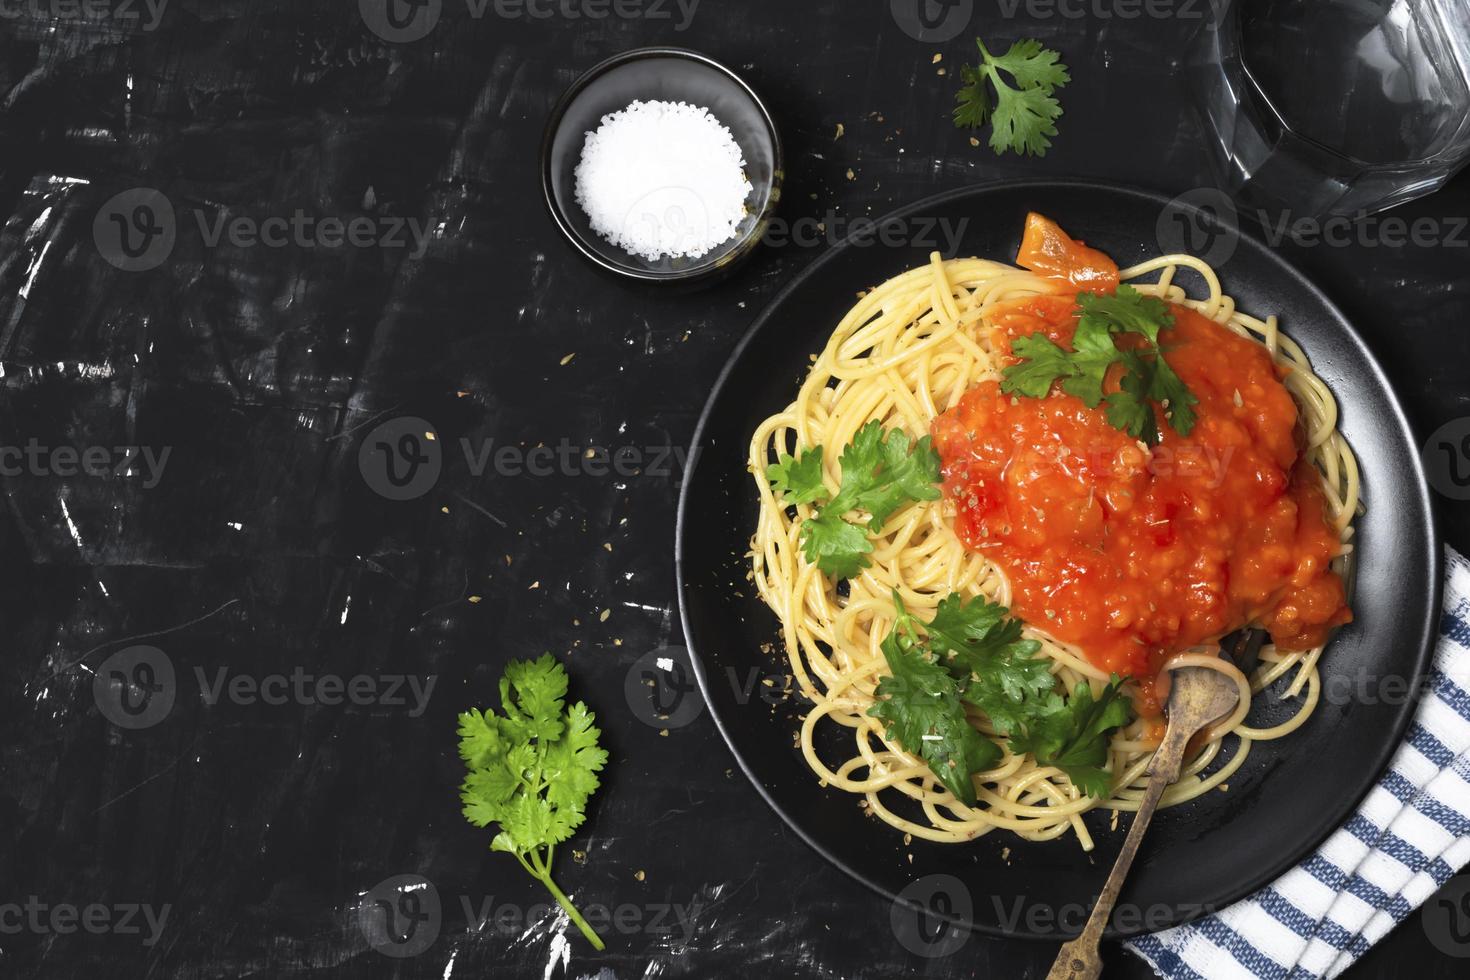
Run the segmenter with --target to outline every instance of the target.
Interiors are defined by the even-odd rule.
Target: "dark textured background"
[[[788,145],[786,217],[877,214],[935,191],[1014,176],[1090,176],[1177,193],[1206,182],[1209,161],[1173,60],[1196,21],[976,14],[972,28],[946,44],[920,43],[898,29],[886,3],[703,0],[686,29],[671,19],[474,18],[455,0],[425,40],[389,45],[371,33],[351,0],[171,3],[159,22],[79,19],[62,0],[41,0],[42,9],[0,19],[0,444],[169,448],[162,481],[31,473],[3,478],[0,717],[0,902],[168,904],[171,913],[156,945],[129,934],[0,933],[0,975],[59,977],[392,976],[411,977],[1039,977],[1055,947],[975,937],[947,958],[914,958],[895,941],[888,905],[825,865],[785,830],[738,773],[707,717],[664,734],[631,711],[623,682],[640,654],[679,642],[671,556],[677,473],[655,458],[687,443],[703,399],[730,348],[762,304],[820,250],[766,247],[727,284],[681,298],[600,279],[558,238],[537,197],[536,146],[550,104],[583,68],[630,47],[665,42],[697,48],[737,68],[769,102]],[[600,956],[540,905],[545,894],[457,813],[454,713],[488,701],[505,660],[556,650],[602,722],[613,762],[583,831],[558,857],[556,877],[580,904],[630,907]],[[1421,435],[1470,413],[1470,248],[1322,246],[1287,250],[1355,320],[1392,376]],[[1035,36],[1063,52],[1072,73],[1059,140],[1044,160],[997,159],[948,123],[955,70],[973,36]],[[573,447],[555,475],[477,474],[453,451],[428,494],[398,503],[372,493],[357,466],[363,435],[403,414],[430,419],[444,444]],[[435,675],[433,696],[417,718],[404,705],[206,704],[194,676],[230,674]],[[433,233],[425,248],[210,247],[194,220],[289,214],[414,218]],[[138,186],[160,190],[180,215],[172,254],[151,272],[120,272],[98,254],[92,221],[112,195]],[[161,649],[177,673],[177,703],[159,724],[127,731],[101,715],[92,676],[111,655],[137,642]],[[369,947],[357,914],[365,893],[395,874],[425,875],[444,905],[437,939],[416,957],[391,958]],[[1463,976],[1464,964],[1434,949],[1416,913],[1350,976]],[[1396,211],[1407,217],[1470,215],[1470,181]],[[640,475],[598,475],[580,460],[588,447],[622,448],[645,464]],[[1449,541],[1470,546],[1467,508],[1441,499]],[[502,923],[467,932],[462,901],[509,911]],[[1111,950],[1116,976],[1147,976],[1137,961]]]

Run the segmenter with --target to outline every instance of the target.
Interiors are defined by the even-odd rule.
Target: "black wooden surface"
[[[1085,176],[1179,193],[1208,183],[1208,153],[1177,73],[1176,53],[1208,4],[1175,4],[1173,17],[1068,16],[986,5],[952,41],[915,41],[885,3],[712,1],[619,6],[433,3],[441,17],[424,38],[389,44],[370,29],[372,2],[173,3],[86,17],[65,0],[27,0],[0,20],[0,445],[39,450],[6,471],[0,537],[4,639],[0,716],[0,974],[53,977],[397,976],[402,977],[1025,977],[1045,974],[1054,946],[973,937],[948,957],[913,957],[897,940],[888,905],[824,864],[786,831],[738,773],[707,717],[667,732],[642,722],[624,683],[643,654],[679,643],[671,554],[680,457],[711,381],[756,310],[821,248],[765,247],[728,283],[685,297],[623,286],[596,275],[558,238],[537,197],[536,153],[545,112],[581,69],[626,48],[666,42],[696,48],[736,67],[771,105],[789,150],[784,217],[843,222],[970,183],[1024,176]],[[545,907],[546,895],[458,814],[454,714],[488,702],[505,661],[555,650],[600,719],[613,760],[582,832],[557,858],[556,877],[581,905],[613,909],[599,955]],[[1470,414],[1469,180],[1393,213],[1434,219],[1438,244],[1281,245],[1355,320],[1397,385],[1421,436]],[[1056,146],[1043,160],[997,158],[948,123],[956,70],[973,37],[1037,37],[1063,52],[1073,76]],[[358,449],[380,425],[408,415],[431,422],[443,471],[421,496],[390,501],[365,479]],[[361,925],[388,878],[411,873],[433,884],[442,912],[421,922],[424,951],[399,957],[372,947]],[[113,724],[106,678],[138,644],[158,650],[174,672],[171,709],[144,728]],[[1415,913],[1349,976],[1459,977],[1470,947],[1433,940]],[[210,241],[220,222],[291,216],[368,220],[373,245]],[[156,190],[174,210],[174,243],[140,272],[116,268],[109,215],[132,222],[138,187]],[[363,682],[354,704],[283,688],[270,704],[249,685],[295,675]],[[129,445],[147,448],[128,476],[73,474],[61,447],[106,449],[114,465]],[[1464,502],[1440,497],[1448,541],[1470,547]],[[1140,962],[1111,949],[1110,976],[1148,976]],[[155,933],[135,905],[167,917]]]

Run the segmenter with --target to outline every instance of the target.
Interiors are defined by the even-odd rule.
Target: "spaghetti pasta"
[[[1084,850],[1094,846],[1082,816],[1099,807],[1123,812],[1137,809],[1159,728],[1140,718],[1113,734],[1108,751],[1113,790],[1103,799],[1083,795],[1060,770],[1006,750],[1000,763],[975,777],[977,802],[969,807],[945,789],[921,757],[887,738],[880,722],[867,713],[886,668],[880,644],[895,622],[894,590],[911,613],[926,619],[949,592],[1011,605],[1011,584],[1001,567],[965,547],[953,530],[954,503],[947,498],[901,506],[874,535],[870,565],[838,589],[801,552],[801,524],[814,511],[806,504],[789,507],[775,495],[764,473],[780,454],[817,446],[843,447],[871,420],[921,436],[976,383],[999,376],[1000,366],[982,328],[998,303],[1063,291],[1056,282],[1006,264],[978,258],[944,260],[935,252],[928,265],[904,272],[863,295],[834,330],[790,406],[762,422],[751,438],[749,464],[760,495],[760,512],[751,547],[752,575],[762,597],[780,620],[786,653],[801,693],[813,703],[802,722],[798,742],[808,764],[823,783],[860,797],[872,814],[908,835],[937,842],[964,842],[1001,828],[1038,842],[1075,834]],[[1337,427],[1337,403],[1298,345],[1280,331],[1275,316],[1258,319],[1237,309],[1212,267],[1194,256],[1170,253],[1119,271],[1139,292],[1188,307],[1269,351],[1297,408],[1305,437],[1303,455],[1321,476],[1327,520],[1342,542],[1334,567],[1341,571],[1351,550],[1352,521],[1360,500],[1357,460]],[[1223,671],[1241,687],[1241,703],[1187,762],[1179,781],[1164,794],[1163,806],[1179,804],[1223,785],[1244,763],[1254,742],[1286,736],[1308,720],[1322,688],[1317,667],[1322,648],[1290,653],[1266,646],[1260,667],[1249,679],[1207,647],[1187,651],[1177,662]],[[1037,640],[1061,691],[1086,680],[1098,691],[1109,677],[1079,649],[1028,623],[1025,636]],[[1300,701],[1291,719],[1264,729],[1245,724],[1252,698],[1282,678],[1291,678],[1281,697]],[[1183,269],[1197,274],[1205,290],[1194,299],[1174,280]],[[981,712],[971,711],[970,722],[987,735],[995,733]],[[836,452],[825,459],[826,479],[835,486]]]

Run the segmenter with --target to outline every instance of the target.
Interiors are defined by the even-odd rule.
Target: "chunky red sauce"
[[[1150,449],[1109,424],[1101,407],[1094,409],[1055,386],[1046,399],[1001,395],[997,381],[981,382],[932,424],[935,445],[943,461],[947,492],[957,505],[956,531],[966,546],[983,553],[1005,570],[1013,587],[1012,612],[1058,638],[1079,645],[1097,667],[1140,678],[1153,677],[1167,656],[1253,622],[1265,626],[1282,649],[1303,649],[1322,643],[1330,629],[1351,619],[1340,578],[1328,567],[1340,540],[1328,522],[1319,477],[1301,457],[1297,409],[1264,348],[1177,304],[1173,326],[1159,335],[1169,363],[1196,396],[1198,420],[1187,438],[1173,431],[1158,412],[1162,442]],[[1067,348],[1075,326],[1073,291],[1019,301],[992,318],[994,346],[1008,362],[1010,339],[1040,331]],[[1141,712],[1155,714],[1150,685],[1144,686]]]

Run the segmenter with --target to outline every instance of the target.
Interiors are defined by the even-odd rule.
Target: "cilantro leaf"
[[[789,504],[815,503],[827,499],[830,495],[823,481],[822,461],[823,451],[821,445],[803,452],[795,458],[785,453],[780,453],[777,463],[769,466],[765,474],[776,492],[784,496]]]
[[[961,65],[960,73],[963,84],[956,96],[957,105],[953,112],[954,123],[956,127],[980,128],[990,116],[991,105],[984,75],[977,69],[968,65]]]
[[[969,806],[976,800],[972,774],[994,767],[1003,755],[996,742],[978,732],[966,715],[966,703],[984,711],[999,736],[1007,736],[1012,753],[1033,755],[1039,764],[1059,768],[1083,793],[1103,797],[1111,790],[1111,775],[1106,769],[1110,734],[1131,719],[1131,705],[1121,692],[1122,679],[1115,674],[1098,699],[1084,681],[1066,699],[1059,693],[1047,659],[1034,656],[1040,644],[1022,638],[1022,623],[1007,617],[1007,609],[982,597],[969,600],[952,593],[940,601],[930,622],[924,623],[908,611],[896,589],[892,596],[897,613],[893,628],[880,645],[890,672],[878,681],[877,699],[867,712],[884,723],[887,737],[925,760],[944,786]]]
[[[1085,318],[1079,323],[1073,339],[1074,351],[1070,359],[1074,375],[1063,383],[1063,389],[1079,398],[1091,408],[1096,408],[1103,398],[1102,390],[1108,369],[1118,359],[1119,353],[1109,330],[1088,322]]]
[[[607,759],[607,752],[598,745],[600,731],[593,724],[595,717],[583,702],[578,702],[568,707],[565,736],[548,747],[543,763],[547,782],[546,798],[550,804],[562,811],[576,814],[576,824],[583,820],[587,801],[600,784],[596,772],[602,769]]]
[[[1048,93],[1066,84],[1070,79],[1066,67],[1060,63],[1060,55],[1056,52],[1046,48],[1036,39],[1023,39],[1014,42],[1006,53],[998,57],[990,57],[981,43],[980,49],[994,64],[1010,73],[1018,85],[1024,88],[1039,88]]]
[[[885,436],[880,424],[873,420],[861,428],[840,460],[842,471],[842,487],[833,503],[833,511],[845,504],[839,512],[855,509],[866,510],[871,516],[869,527],[876,533],[898,507],[911,500],[937,500],[942,494],[935,484],[940,480],[940,460],[929,435],[912,444],[907,433],[898,429],[888,430]]]
[[[1156,297],[1145,296],[1129,284],[1120,284],[1114,294],[1078,293],[1077,302],[1080,311],[1078,331],[1103,329],[1110,333],[1137,333],[1143,335],[1152,343],[1157,343],[1159,330],[1172,324],[1173,318],[1166,302]]]
[[[492,712],[487,716],[474,708],[460,715],[458,733],[460,737],[459,750],[461,757],[471,769],[486,765],[491,759],[498,759],[505,753],[496,716]]]
[[[564,668],[548,653],[534,661],[513,661],[507,666],[498,686],[506,715],[525,738],[547,740],[559,738],[564,728],[561,715],[568,682]]]
[[[1040,764],[1054,766],[1062,770],[1075,785],[1089,796],[1104,797],[1111,791],[1111,774],[1104,768],[1108,760],[1108,735],[1128,723],[1132,716],[1131,704],[1121,693],[1122,678],[1115,674],[1100,696],[1095,700],[1088,682],[1079,682],[1069,699],[1064,700],[1053,694],[1045,711],[1029,720],[1023,730],[1012,734],[1010,740],[1012,752],[1032,754]]]
[[[1008,148],[1021,155],[1044,156],[1051,143],[1049,138],[1058,134],[1053,121],[1060,116],[1062,110],[1057,99],[1039,88],[1010,89],[997,79],[998,98],[992,121],[992,128],[989,145],[997,155],[1003,154]]]
[[[1006,393],[1017,393],[1032,397],[1045,397],[1056,379],[1063,379],[1063,389],[1095,408],[1102,400],[1102,387],[1108,368],[1121,357],[1108,331],[1094,328],[1084,329],[1079,325],[1073,341],[1075,351],[1064,350],[1041,333],[1016,338],[1012,345],[1012,353],[1023,360],[1003,370],[1001,390]]]
[[[870,564],[866,556],[875,549],[862,526],[845,521],[829,508],[816,517],[807,519],[800,528],[803,551],[808,561],[816,565],[824,573],[840,580],[854,577]]]
[[[919,643],[913,629],[913,620],[895,593],[900,618],[881,646],[890,673],[880,679],[876,691],[877,699],[867,712],[885,724],[888,738],[924,759],[941,783],[959,800],[969,806],[977,802],[972,774],[993,767],[1002,759],[1002,750],[970,724],[960,697],[961,685],[944,665],[931,658]]]
[[[1160,349],[1153,363],[1153,374],[1149,387],[1149,396],[1165,406],[1165,414],[1171,427],[1182,436],[1189,436],[1197,419],[1193,407],[1198,401],[1168,363]]]
[[[963,684],[962,698],[982,710],[1001,735],[1015,730],[1031,708],[1035,698],[1053,691],[1055,682],[1046,659],[1033,656],[1040,647],[1038,641],[1023,639],[1021,621],[1006,618],[1007,608],[978,596],[966,603],[960,595],[952,593],[940,601],[933,620],[923,626],[930,648],[942,656],[950,653],[949,669]]]
[[[989,119],[992,129],[989,145],[995,153],[1002,154],[1009,149],[1019,154],[1044,155],[1056,133],[1055,122],[1063,111],[1053,93],[1069,81],[1070,77],[1057,52],[1045,48],[1035,39],[1018,40],[1001,56],[992,55],[981,39],[976,39],[982,62],[976,69],[964,64],[959,71],[963,85],[956,97],[957,105],[952,114],[957,127],[979,128]],[[987,88],[987,82],[996,90],[993,103]],[[1011,82],[1006,81],[1002,72],[1010,76]]]
[[[1005,607],[989,601],[983,597],[976,597],[967,602],[959,593],[950,593],[938,602],[933,620],[923,625],[930,647],[938,654],[952,653],[970,649],[972,645],[984,644],[1002,621],[1007,611]]]
[[[1110,424],[1134,437],[1152,445],[1160,441],[1152,405],[1147,401],[1153,370],[1136,352],[1130,351],[1123,355],[1122,360],[1128,369],[1120,380],[1120,389],[1107,397],[1106,416]]]
[[[498,823],[500,829],[491,842],[491,850],[512,853],[530,874],[541,882],[599,951],[605,945],[549,876],[554,846],[570,838],[584,820],[586,804],[599,785],[597,774],[609,757],[598,744],[600,733],[593,714],[583,702],[564,706],[569,682],[564,667],[548,653],[533,661],[512,661],[498,684],[504,715],[470,708],[458,719],[459,753],[468,769],[460,790],[464,818],[479,828]]]
[[[964,650],[954,659],[972,672],[972,678],[965,692],[965,699],[983,711],[998,733],[1005,735],[1018,730],[1043,699],[1052,693],[1056,683],[1046,659],[1033,656],[1040,647],[1038,641],[1021,639],[1021,623],[1008,619],[990,638],[988,652]]]
[[[784,455],[765,473],[788,503],[820,503],[817,514],[802,522],[801,541],[805,557],[825,573],[839,579],[852,578],[871,563],[867,557],[874,549],[863,526],[845,521],[845,515],[857,509],[869,513],[868,529],[877,533],[895,511],[907,502],[939,499],[940,461],[928,435],[914,442],[907,433],[899,429],[886,430],[874,419],[859,429],[839,459],[841,477],[839,493],[822,503],[828,492],[821,482],[821,446],[805,452],[798,461]]]
[[[1021,360],[1003,369],[1000,390],[1008,394],[1020,394],[1036,398],[1047,397],[1056,378],[1073,376],[1072,353],[1064,350],[1043,334],[1038,333],[1016,338],[1012,343],[1012,353]]]
[[[1102,295],[1085,292],[1077,294],[1078,319],[1069,352],[1040,333],[1014,339],[1011,351],[1019,360],[1003,369],[1000,389],[1005,393],[1044,398],[1058,379],[1063,389],[1093,409],[1104,403],[1108,424],[1152,445],[1161,440],[1151,402],[1160,402],[1171,427],[1186,437],[1195,425],[1197,399],[1167,362],[1158,341],[1160,331],[1174,322],[1167,303],[1124,284],[1114,294]],[[1137,334],[1147,342],[1140,348],[1119,349],[1113,337],[1118,334]],[[1111,366],[1122,364],[1117,390],[1105,395],[1103,388]]]
[[[1034,656],[1040,644],[1022,637],[1022,623],[1006,617],[1007,609],[982,597],[967,600],[954,592],[941,599],[930,622],[922,622],[908,612],[898,592],[893,592],[897,621],[881,646],[891,674],[878,682],[879,700],[868,712],[886,722],[889,737],[926,760],[944,785],[960,800],[973,805],[973,773],[994,767],[1002,756],[998,746],[971,725],[964,706],[969,703],[984,712],[1000,736],[1019,729],[1024,721],[1056,699],[1048,660]]]

